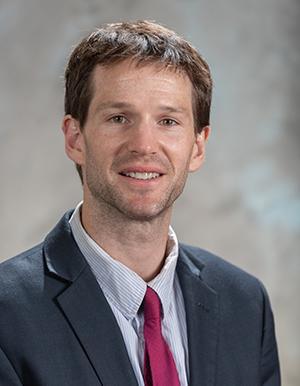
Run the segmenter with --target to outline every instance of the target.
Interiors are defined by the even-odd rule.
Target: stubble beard
[[[187,179],[188,174],[187,167],[157,200],[151,204],[144,205],[143,200],[143,195],[147,196],[147,192],[141,192],[139,199],[134,202],[116,185],[105,182],[105,180],[93,165],[87,165],[86,172],[86,184],[94,202],[94,204],[97,208],[100,216],[103,215],[108,221],[109,217],[113,220],[117,221],[122,218],[137,222],[150,222],[162,216],[169,211],[176,199],[179,197],[183,190]]]

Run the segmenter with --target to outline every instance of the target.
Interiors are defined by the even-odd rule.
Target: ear
[[[66,115],[63,119],[62,125],[62,129],[64,134],[65,140],[65,151],[68,157],[77,164],[82,165],[84,162],[84,153],[85,155],[84,146],[84,142],[82,132],[81,133],[79,122],[70,115]]]
[[[205,148],[206,142],[209,136],[211,131],[211,127],[210,126],[206,126],[202,129],[201,133],[197,133],[195,139],[195,144],[194,142],[189,168],[189,172],[193,172],[199,169],[202,165],[205,159]]]

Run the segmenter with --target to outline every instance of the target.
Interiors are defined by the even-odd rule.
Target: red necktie
[[[176,367],[172,354],[162,335],[161,328],[161,305],[160,300],[156,292],[148,286],[143,302],[144,306],[144,337],[145,343],[144,366],[144,376],[145,386],[180,386],[180,384]]]

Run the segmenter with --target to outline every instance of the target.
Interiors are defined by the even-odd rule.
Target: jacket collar
[[[205,265],[201,259],[201,254],[199,249],[197,254],[186,246],[180,245],[177,271],[184,299],[186,312],[189,359],[189,386],[213,386],[215,382],[217,355],[218,330],[219,316],[218,295],[215,290],[211,288],[206,284],[204,279]]]
[[[87,265],[87,263],[80,251],[73,237],[69,223],[69,220],[72,214],[72,211],[68,211],[48,235],[46,236],[44,244],[44,253],[46,265],[50,273],[66,281],[74,282]]]

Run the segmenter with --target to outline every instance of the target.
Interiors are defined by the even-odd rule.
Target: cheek
[[[105,160],[105,156],[103,160],[102,158],[103,154],[103,151],[99,145],[98,147],[96,143],[93,144],[89,143],[86,146],[86,164],[91,167],[98,168],[102,166]]]
[[[192,145],[192,141],[180,131],[175,132],[174,130],[174,132],[164,133],[159,133],[157,139],[158,137],[158,142],[166,149],[174,154],[180,154],[185,153],[190,149]]]
[[[193,152],[194,146],[195,141],[184,139],[178,138],[174,140],[170,140],[167,145],[167,146],[169,150],[170,154],[172,154],[172,158],[177,160],[179,164],[180,163],[184,163],[184,164],[189,162]]]

